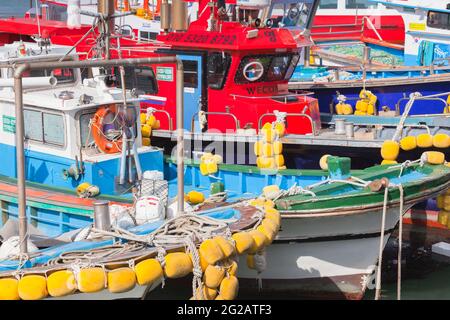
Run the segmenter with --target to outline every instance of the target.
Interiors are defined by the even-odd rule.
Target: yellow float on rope
[[[216,237],[212,239],[217,243],[223,253],[225,259],[231,257],[235,252],[235,248],[232,243],[228,240],[221,236],[216,236]]]
[[[195,204],[199,204],[204,202],[205,201],[205,197],[203,193],[193,190],[189,192],[188,193],[186,199],[188,202],[195,205]]]
[[[400,140],[400,145],[401,149],[405,151],[409,151],[415,149],[417,146],[417,141],[415,136],[406,136]]]
[[[183,252],[174,252],[166,255],[165,258],[165,263],[164,272],[166,277],[174,279],[183,277],[187,275],[192,272],[193,268],[193,264],[190,256]]]
[[[107,282],[106,275],[104,269],[99,267],[93,267],[91,268],[85,268],[80,270],[78,274],[77,281],[78,289],[82,292],[87,293],[91,293],[100,291],[104,289]]]
[[[142,140],[142,145],[145,146],[150,146],[151,144],[151,139],[149,138],[143,137]]]
[[[149,285],[162,278],[164,275],[163,269],[159,261],[155,259],[146,259],[136,264],[134,270],[136,274],[136,280],[139,285]]]
[[[214,289],[219,287],[225,275],[225,270],[223,267],[214,265],[209,265],[206,269],[203,276],[203,281],[208,288]]]
[[[254,243],[253,245],[248,251],[249,254],[253,254],[263,249],[265,245],[266,239],[265,235],[261,232],[255,229],[256,230],[253,230],[249,231],[249,233],[252,237],[254,241]]]
[[[434,165],[440,164],[444,164],[445,160],[445,154],[441,152],[435,151],[426,151],[428,152],[424,152],[421,157],[421,160],[430,164],[436,164]]]
[[[220,285],[220,294],[219,292],[220,297],[224,300],[232,300],[236,298],[237,296],[239,287],[238,280],[235,276],[228,276],[230,277],[225,277],[222,281]]]
[[[421,148],[427,148],[432,147],[433,143],[433,138],[430,134],[426,133],[427,134],[419,134],[416,139],[417,139],[417,146]]]
[[[199,251],[201,255],[208,263],[208,264],[213,265],[217,263],[219,261],[225,258],[224,254],[221,248],[217,242],[212,239],[207,239],[201,243],[200,248],[199,246]]]
[[[232,235],[232,239],[235,241],[235,245],[237,253],[240,255],[245,253],[252,247],[254,242],[253,238],[249,233],[245,232],[239,232]]]
[[[149,138],[151,135],[152,130],[151,126],[150,126],[146,124],[141,127],[141,133],[143,138]]]
[[[254,152],[256,156],[260,156],[262,155],[263,141],[259,140],[254,143]]]
[[[450,145],[450,138],[447,134],[441,133],[433,136],[433,146],[437,148],[448,148]]]
[[[19,280],[18,280],[14,278],[1,278],[0,281],[0,300],[19,300],[20,298],[18,292],[18,286]]]
[[[383,160],[381,163],[381,165],[392,165],[397,164],[399,163],[395,160]]]
[[[75,277],[72,271],[68,270],[60,270],[52,273],[47,277],[47,289],[50,296],[56,297],[60,297],[72,294],[77,290],[77,286],[76,282]]]
[[[47,297],[48,295],[47,286],[47,282],[45,276],[39,275],[25,275],[19,280],[18,285],[18,294],[21,299],[26,300],[39,300]]]
[[[203,286],[197,288],[197,291],[195,295],[190,299],[195,300],[204,300],[202,299],[209,300],[214,300],[217,296],[218,293],[216,289],[211,289],[204,285],[201,285]],[[203,295],[201,294],[202,292],[203,294]]]
[[[117,269],[112,270],[107,272],[107,282],[108,290],[112,293],[119,293],[128,291],[134,288],[136,284],[136,275],[132,268],[126,267],[122,267]]]
[[[383,159],[388,160],[396,160],[399,154],[400,147],[398,143],[395,141],[389,140],[385,140],[381,148],[381,155]]]

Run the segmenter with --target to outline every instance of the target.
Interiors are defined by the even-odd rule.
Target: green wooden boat
[[[281,229],[274,243],[267,251],[267,269],[260,274],[263,280],[263,290],[270,292],[278,290],[292,290],[298,296],[303,294],[308,297],[361,299],[366,289],[372,287],[379,252],[380,240],[385,246],[391,233],[395,228],[401,216],[415,204],[434,197],[450,187],[450,167],[443,165],[420,164],[416,162],[408,165],[377,166],[366,169],[361,175],[344,180],[321,182],[309,188],[301,194],[282,197],[275,201],[277,207],[280,211],[283,219]],[[243,284],[256,288],[248,269],[242,270],[240,276],[249,280]],[[389,185],[386,201],[384,236],[381,240],[383,210],[385,202],[385,185]],[[400,196],[399,184],[403,189],[403,197]],[[404,204],[400,215],[400,202]]]

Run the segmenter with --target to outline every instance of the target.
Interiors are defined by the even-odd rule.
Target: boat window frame
[[[216,51],[214,52],[208,52],[206,66],[206,74],[207,84],[208,88],[215,90],[219,90],[223,89],[228,77],[230,67],[232,63],[232,58],[231,54],[223,51]],[[220,81],[212,85],[210,82],[209,71],[209,60],[211,55],[225,55],[225,62],[223,67],[224,71]]]
[[[296,52],[286,52],[282,53],[264,54],[250,55],[244,56],[239,63],[234,76],[234,83],[238,85],[249,84],[264,82],[275,82],[286,81],[286,77],[288,73],[291,69],[291,63],[294,58],[295,57],[300,55]],[[259,62],[263,65],[264,69],[263,75],[258,79],[254,81],[250,81],[246,79],[243,75],[243,71],[246,65],[251,62],[251,59],[257,59],[255,61],[259,61],[258,59],[267,57],[271,59],[265,62]],[[288,62],[283,75],[278,80],[268,79],[269,68],[272,66],[274,59],[282,56],[290,56],[289,62]]]
[[[25,141],[45,146],[54,147],[60,149],[66,149],[67,147],[66,119],[64,112],[60,112],[52,110],[31,105],[24,105],[23,112],[28,111],[39,112],[41,115],[40,120],[41,118],[42,130],[42,140],[39,140],[27,137],[25,133],[24,131],[24,137]],[[44,114],[48,114],[60,116],[62,120],[63,134],[63,142],[62,144],[51,142],[45,141],[44,115]],[[26,128],[26,123],[24,123],[24,127]]]
[[[450,30],[450,13],[447,13],[436,11],[431,10],[427,12],[427,17],[426,21],[427,27],[436,29],[445,30]],[[436,16],[446,15],[447,17],[447,25],[448,26],[444,27],[440,25],[434,25],[430,24],[431,16],[432,15],[438,15]],[[439,23],[441,22],[439,18]]]
[[[159,90],[158,83],[155,72],[152,66],[148,65],[144,65],[140,66],[126,66],[124,67],[125,71],[125,82],[135,82],[136,84],[139,82],[137,78],[136,71],[138,69],[144,69],[148,70],[152,73],[151,80],[149,80],[151,83],[154,90],[151,91],[147,89],[148,90],[142,90],[139,88],[133,87],[129,87],[127,83],[126,84],[126,88],[130,90],[134,88],[138,90],[139,91],[144,91],[146,95],[147,94],[153,95],[157,94]],[[117,68],[114,68],[113,74],[116,78],[116,82],[118,87],[121,88],[121,83],[120,70],[117,66]],[[132,69],[133,69],[134,73],[134,74],[129,75],[131,73],[127,72],[127,68]],[[130,77],[130,76],[135,78],[131,80],[127,80],[127,76]]]
[[[339,5],[339,0],[327,0],[331,2],[332,3],[326,5],[328,6],[324,7],[322,3],[323,0],[321,0],[319,4],[318,9],[325,10],[334,10],[338,9]]]

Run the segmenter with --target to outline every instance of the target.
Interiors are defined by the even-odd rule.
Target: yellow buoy
[[[264,218],[261,223],[261,225],[269,229],[271,228],[275,233],[278,232],[279,228],[279,224],[278,224],[274,221],[270,219],[266,218]]]
[[[214,289],[219,287],[225,275],[225,270],[222,266],[209,265],[206,269],[203,276],[203,281],[208,288],[210,288]]]
[[[323,155],[320,159],[319,164],[321,169],[324,170],[328,170],[328,158],[330,155],[328,154]]]
[[[188,191],[187,198],[189,200],[186,200],[192,204],[196,204],[203,203],[205,199],[204,193],[193,190],[189,192]]]
[[[141,125],[144,125],[146,123],[147,119],[147,117],[145,113],[141,113],[140,116],[140,121]]]
[[[280,138],[284,136],[285,132],[285,124],[280,122],[276,122],[278,123],[275,123],[274,129],[276,133]]]
[[[282,154],[283,149],[283,145],[282,142],[281,142],[277,140],[278,141],[274,141],[273,146],[273,153],[276,155]]]
[[[381,149],[381,155],[383,159],[388,160],[396,160],[399,154],[400,147],[399,144],[395,141],[389,140],[385,140],[387,141],[384,141],[382,146]]]
[[[449,218],[450,214],[450,212],[444,210],[440,210],[438,214],[438,222],[443,225],[447,226],[450,222]]]
[[[79,291],[86,293],[90,293],[97,292],[105,288],[106,281],[106,277],[105,272],[102,268],[98,267],[89,268],[81,269],[78,275],[77,283]]]
[[[257,207],[262,207],[264,206],[266,202],[265,198],[255,198],[257,199],[253,199],[249,201],[249,205],[251,205]]]
[[[208,172],[207,164],[205,163],[200,163],[200,172],[202,175],[206,175],[210,174]]]
[[[256,156],[261,156],[262,154],[263,141],[256,141],[254,144],[254,152]]]
[[[14,278],[1,278],[0,281],[0,300],[19,300],[20,298],[18,292],[18,280]]]
[[[155,259],[146,259],[136,264],[134,270],[136,274],[136,280],[139,285],[149,285],[162,278],[164,274],[162,267],[159,261]]]
[[[221,248],[217,242],[211,239],[207,239],[201,243],[200,248],[199,246],[199,251],[201,255],[208,263],[208,264],[213,265],[217,263],[219,261],[225,258],[224,254]]]
[[[381,163],[381,165],[392,165],[397,164],[399,163],[395,160],[383,160]]]
[[[268,143],[272,143],[274,140],[276,132],[271,128],[264,128],[260,131],[262,131],[263,137],[265,142]]]
[[[142,138],[142,145],[145,146],[150,146],[151,144],[151,139],[149,138],[144,138],[146,137]]]
[[[234,254],[235,252],[235,248],[232,243],[221,236],[216,236],[218,237],[213,238],[213,242],[214,240],[219,246],[222,252],[223,252],[224,258],[228,258]]]
[[[436,151],[426,151],[428,152],[424,152],[421,157],[421,160],[430,164],[435,164],[435,165],[439,164],[443,164],[445,161],[445,157],[444,153]]]
[[[150,128],[154,128],[156,122],[156,118],[153,114],[149,116],[146,122],[146,123]]]
[[[272,220],[278,225],[282,224],[281,223],[281,216],[279,212],[279,211],[274,208],[266,208],[265,215],[264,217],[268,219]]]
[[[432,147],[433,143],[433,138],[430,134],[426,133],[427,134],[419,134],[416,139],[417,139],[417,146],[421,148],[427,148]]]
[[[26,275],[19,280],[18,287],[18,293],[20,298],[24,300],[37,300],[42,299],[48,296],[47,286],[47,282],[45,276],[39,275]]]
[[[433,140],[433,146],[437,148],[448,148],[450,145],[450,138],[447,134],[441,133],[439,134],[434,135]]]
[[[266,239],[265,235],[256,229],[254,230],[249,231],[249,233],[252,237],[254,241],[254,244],[248,251],[249,254],[253,254],[263,249],[265,245]]]
[[[263,150],[262,152],[263,156],[268,157],[272,157],[273,155],[273,147],[271,143],[264,143],[263,146],[262,150]]]
[[[230,276],[223,279],[220,285],[220,296],[225,300],[232,300],[236,298],[237,296],[239,287],[238,280],[235,276]]]
[[[400,145],[401,149],[405,151],[409,151],[415,149],[417,146],[416,136],[406,136],[400,140]]]
[[[135,273],[132,268],[126,267],[123,267],[109,271],[107,275],[108,289],[111,293],[119,293],[128,291],[134,288],[136,284],[136,277]]]
[[[77,288],[75,277],[72,271],[68,270],[62,270],[51,273],[47,278],[47,289],[50,296],[57,297],[65,296],[71,294],[75,292]]]
[[[338,115],[342,115],[343,113],[343,106],[344,104],[340,102],[338,103],[337,103],[335,107],[336,111],[337,116]]]
[[[275,154],[274,160],[275,158],[275,163],[277,167],[283,167],[285,163],[284,160],[284,156],[280,154],[276,155]]]
[[[375,111],[375,105],[370,103],[369,104],[367,107],[367,115],[374,115]]]
[[[342,114],[345,115],[349,115],[353,114],[353,109],[351,105],[349,104],[343,104],[342,107]]]
[[[267,246],[271,244],[275,236],[275,232],[271,229],[269,229],[266,227],[261,225],[259,226],[258,226],[256,230],[260,231],[261,233],[265,235],[266,239],[265,244],[265,246]]]
[[[227,266],[227,271],[229,275],[236,276],[238,268],[238,265],[236,261],[232,260],[231,261]]]
[[[354,115],[364,116],[368,114],[367,113],[362,111],[356,110],[354,113]]]
[[[213,300],[217,297],[217,293],[218,294],[216,289],[208,288],[208,287],[204,285],[202,286],[197,288],[197,291],[193,299],[198,300],[204,300],[202,299],[209,300]],[[204,294],[202,295],[201,296],[201,291]]]
[[[266,122],[263,126],[262,129],[271,129],[272,128],[272,124],[270,122]]]
[[[166,255],[165,260],[165,264],[164,271],[165,275],[169,278],[180,278],[185,276],[192,272],[193,268],[193,264],[190,256],[183,252],[173,252],[175,253],[170,253]]]
[[[142,137],[147,138],[149,138],[151,136],[151,132],[152,130],[151,126],[150,126],[146,124],[145,126],[144,124],[141,128]]]
[[[265,198],[270,199],[272,199],[276,197],[279,193],[280,189],[278,185],[269,185],[265,187],[264,187],[262,191],[263,194]]]
[[[218,166],[216,162],[211,161],[211,162],[206,163],[206,166],[208,174],[213,174],[217,172],[218,170]]]
[[[246,258],[246,263],[248,268],[254,270],[255,270],[255,264],[254,255],[252,254],[248,254]]]
[[[233,234],[232,237],[235,242],[235,244],[236,250],[238,254],[243,254],[247,252],[253,245],[254,241],[252,237],[249,233],[245,232],[240,232]]]
[[[356,104],[356,110],[362,112],[366,113],[369,105],[368,101],[364,100],[358,100]],[[355,113],[356,115],[356,112]]]

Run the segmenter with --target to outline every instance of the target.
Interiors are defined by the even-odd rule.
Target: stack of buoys
[[[254,147],[254,152],[257,157],[256,162],[258,168],[265,169],[286,169],[284,157],[282,153],[283,149],[283,145],[279,138],[284,137],[285,131],[285,127],[284,123],[278,122],[271,123],[267,122],[269,123],[265,123],[261,130],[261,135],[259,140],[255,142]]]
[[[374,115],[376,108],[377,96],[372,93],[371,91],[363,89],[359,94],[360,100],[357,101],[354,114],[357,115]]]
[[[440,195],[436,198],[437,204],[437,206],[440,210],[438,216],[438,222],[450,229],[450,189],[447,189],[446,192]]]
[[[77,292],[88,293],[98,292],[106,289],[113,293],[119,293],[131,290],[137,285],[144,286],[149,286],[161,281],[165,278],[174,279],[185,277],[194,271],[195,262],[194,255],[187,251],[169,252],[163,259],[149,258],[124,263],[123,267],[109,269],[104,266],[81,267],[70,269],[49,270],[44,273],[29,273],[16,278],[11,276],[0,278],[0,300],[37,300],[49,297],[63,297]],[[229,239],[219,235],[203,241],[200,245],[198,251],[198,262],[202,270],[202,285],[191,299],[204,299],[231,300],[236,298],[239,286],[237,276],[237,256],[246,254],[252,256],[248,261],[263,255],[265,246],[271,244],[279,229],[281,220],[279,212],[275,209],[273,203],[266,200],[260,209],[264,214],[260,223],[253,229],[234,233]]]
[[[150,113],[141,113],[140,116],[141,127],[142,143],[143,146],[150,146],[151,144],[151,139],[150,139],[152,132],[152,130],[156,130],[160,128],[160,121],[156,119],[156,118],[153,114],[149,112]]]
[[[351,105],[342,101],[338,102],[335,107],[336,109],[336,113],[339,115],[349,115],[353,114],[353,109]]]
[[[205,153],[201,156],[200,163],[200,173],[203,175],[207,175],[214,174],[218,172],[218,165],[222,163],[224,161],[223,160],[222,156],[218,155],[214,155],[211,153]]]
[[[445,149],[450,147],[450,136],[444,133],[440,133],[433,135],[426,133],[424,133],[417,136],[407,136],[403,138],[398,142],[390,140],[385,140],[381,148],[381,155],[383,159],[382,164],[393,164],[397,163],[397,158],[401,150],[408,151],[412,150],[418,147],[421,148],[429,148],[433,147],[441,149]]]

